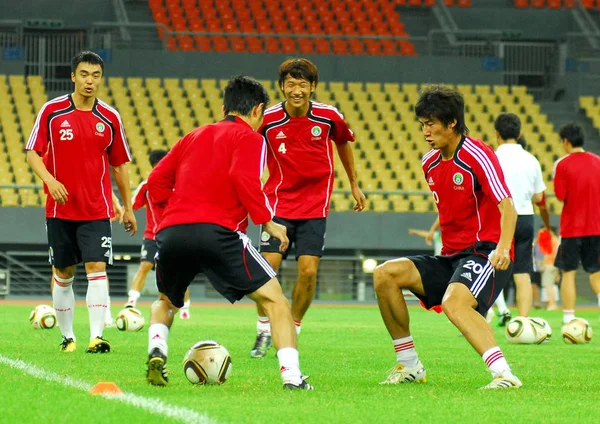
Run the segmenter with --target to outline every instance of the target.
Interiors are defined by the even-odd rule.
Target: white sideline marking
[[[119,401],[145,410],[152,413],[181,421],[185,423],[208,424],[216,423],[216,421],[205,415],[184,407],[170,405],[156,398],[149,398],[131,393],[125,393],[121,395],[107,394],[101,396],[107,399]],[[21,360],[8,358],[0,353],[0,364],[3,364],[39,379],[57,383],[80,390],[88,392],[93,386],[93,385],[83,381],[74,379],[68,376],[62,375],[49,371],[30,363]]]

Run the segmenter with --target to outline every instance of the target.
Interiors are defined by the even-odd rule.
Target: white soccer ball
[[[562,336],[565,343],[570,344],[581,344],[588,343],[591,339],[593,334],[592,329],[588,321],[582,318],[575,318],[568,323],[563,325],[561,329]]]
[[[515,344],[539,344],[546,340],[547,336],[546,332],[539,328],[528,318],[518,316],[509,321],[506,327],[506,337],[509,342]]]
[[[552,330],[549,324],[545,319],[538,317],[532,317],[528,318],[535,328],[537,332],[541,334],[545,334],[545,339],[541,342],[549,342],[551,338],[552,334]]]
[[[183,366],[186,377],[193,384],[201,385],[208,384],[222,384],[229,378],[232,368],[232,363],[231,358],[227,349],[216,342],[211,340],[197,342],[189,349],[185,356]]]
[[[118,313],[116,320],[116,324],[117,328],[121,331],[128,331],[132,332],[139,331],[144,327],[145,320],[142,314],[138,309],[132,308],[125,308]]]
[[[54,309],[47,305],[38,305],[30,314],[30,318],[29,318],[31,326],[35,329],[50,329],[55,327],[57,323],[56,313]]]

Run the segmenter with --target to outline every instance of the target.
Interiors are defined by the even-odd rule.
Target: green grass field
[[[428,383],[387,386],[379,385],[395,362],[393,347],[376,307],[314,307],[305,319],[299,342],[302,369],[316,388],[315,392],[290,392],[282,390],[274,349],[266,359],[251,359],[248,354],[254,340],[255,313],[249,306],[193,307],[191,321],[176,320],[169,339],[170,385],[165,388],[149,386],[145,380],[145,362],[147,355],[147,332],[123,333],[115,329],[106,329],[105,336],[111,343],[113,351],[102,356],[84,353],[89,332],[86,307],[77,306],[75,331],[79,339],[78,351],[72,354],[59,353],[60,330],[32,330],[27,319],[33,306],[19,306],[0,302],[0,396],[2,402],[0,422],[114,423],[121,422],[167,423],[179,421],[133,405],[88,394],[85,390],[65,386],[59,382],[37,378],[10,365],[10,361],[18,359],[41,368],[92,385],[101,381],[114,381],[124,392],[161,401],[167,408],[184,407],[220,423],[389,423],[393,422],[470,423],[501,422],[527,423],[600,422],[600,343],[597,339],[586,345],[566,345],[559,337],[561,312],[537,312],[533,314],[547,319],[553,328],[554,338],[548,345],[508,345],[501,328],[495,330],[506,357],[525,385],[520,390],[482,391],[478,389],[491,380],[481,359],[445,317],[419,308],[411,309],[412,331],[417,349],[428,373]],[[229,380],[222,386],[193,386],[185,379],[181,364],[186,351],[195,341],[215,339],[230,349],[234,369]],[[594,328],[599,323],[597,311],[583,311],[577,314],[589,320]],[[149,306],[141,306],[141,310],[148,320]],[[182,421],[201,421],[190,416]]]

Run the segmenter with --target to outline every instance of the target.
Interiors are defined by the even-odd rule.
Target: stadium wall
[[[1,19],[16,19],[25,21],[46,20],[57,20],[62,21],[65,29],[78,29],[90,27],[93,22],[104,21],[115,21],[115,16],[112,1],[104,0],[65,0],[0,0],[1,15]]]

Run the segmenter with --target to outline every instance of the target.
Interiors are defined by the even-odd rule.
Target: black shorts
[[[277,275],[269,264],[252,245],[249,238],[245,234],[233,231],[214,224],[200,223],[173,226],[161,230],[156,236],[158,251],[156,258],[156,269],[157,285],[160,292],[167,296],[175,307],[182,308],[185,291],[197,274],[203,272],[217,291],[232,303],[257,290]]]
[[[300,256],[307,255],[321,257],[323,254],[325,241],[326,225],[326,218],[322,218],[291,220],[282,218],[274,217],[273,221],[285,226],[290,243],[288,249],[282,253],[283,259],[287,258],[291,248],[294,244],[296,260]],[[261,227],[261,236],[259,248],[260,252],[268,252],[279,253],[280,241],[272,237]]]
[[[103,220],[83,221],[67,220],[56,218],[47,218],[46,225],[49,248],[49,261],[55,268],[63,268],[81,263],[98,262],[103,262],[113,265],[113,259],[111,222],[107,219]]]
[[[541,272],[537,271],[535,271],[530,274],[531,283],[541,287]]]
[[[142,244],[141,251],[140,262],[149,262],[153,264],[153,268],[154,270],[155,257],[158,251],[157,242],[154,240],[144,238]]]
[[[562,271],[572,271],[577,269],[580,262],[587,273],[594,273],[600,271],[600,236],[583,236],[585,237],[562,238],[560,243],[555,261],[555,266]]]
[[[515,259],[513,271],[514,274],[518,274],[533,273],[533,253],[534,231],[534,220],[533,215],[518,215],[514,237],[515,246],[514,247],[514,253]]]
[[[432,256],[422,255],[406,257],[415,264],[420,274],[425,293],[424,296],[414,293],[424,304],[428,309],[440,305],[450,283],[461,283],[468,287],[478,302],[476,310],[484,316],[508,282],[512,273],[513,263],[504,271],[498,271],[493,268],[488,257],[495,247],[495,243],[479,242],[474,247],[450,256]]]

